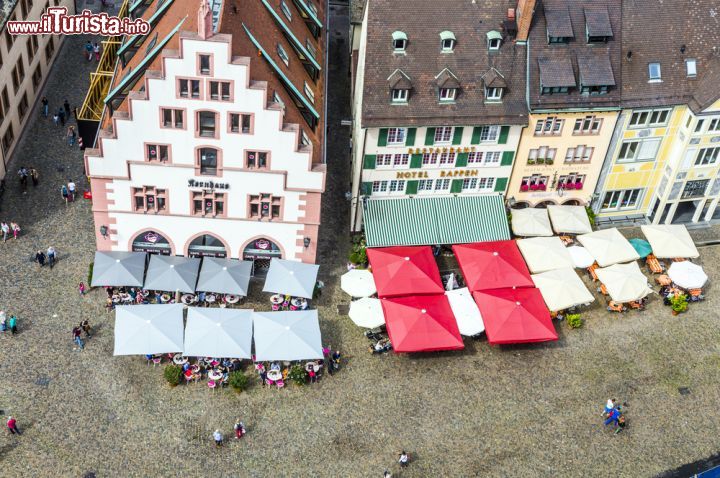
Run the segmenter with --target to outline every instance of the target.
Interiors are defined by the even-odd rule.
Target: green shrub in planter
[[[291,367],[288,374],[287,378],[293,382],[298,385],[302,385],[306,383],[307,379],[307,373],[304,368],[300,365],[296,364]]]
[[[569,327],[574,329],[575,328],[579,328],[583,326],[583,321],[580,315],[581,314],[567,314],[566,317],[566,321]]]
[[[682,294],[676,297],[674,296],[670,297],[671,306],[673,315],[677,315],[686,311],[688,307],[687,295]]]
[[[229,385],[238,392],[242,391],[246,388],[248,381],[248,377],[241,371],[234,371],[230,372],[228,380]]]
[[[179,385],[182,379],[183,373],[182,367],[177,365],[168,365],[164,370],[164,376],[168,383],[173,387]]]
[[[89,265],[88,275],[87,284],[88,290],[91,286],[93,273],[94,266],[94,262],[91,262]]]

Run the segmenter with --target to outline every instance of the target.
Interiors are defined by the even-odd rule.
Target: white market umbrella
[[[316,282],[319,266],[314,264],[308,264],[297,261],[286,260],[273,258],[270,264],[263,290],[265,292],[270,292],[305,298],[312,299],[314,289]]]
[[[517,245],[531,273],[538,273],[559,268],[574,267],[572,259],[567,249],[558,236],[551,237],[537,237],[517,240]]]
[[[93,266],[91,286],[94,287],[102,286],[123,287],[142,287],[144,279],[147,254],[140,252],[106,251],[96,251]]]
[[[517,236],[525,237],[546,236],[552,236],[553,233],[548,215],[547,209],[541,208],[525,208],[521,209],[511,209],[511,224],[513,232]]]
[[[253,314],[255,353],[257,361],[287,361],[317,359],[323,359],[321,339],[317,310],[307,310],[303,311],[257,312]]]
[[[684,225],[642,225],[641,229],[651,246],[654,255],[658,258],[695,258],[699,257],[699,253],[689,233]]]
[[[633,262],[626,264],[616,264],[606,268],[600,268],[595,270],[599,280],[604,284],[609,294],[613,301],[623,303],[634,301],[644,298],[653,291],[648,284],[647,278],[641,271],[637,263]]]
[[[466,287],[445,292],[447,298],[456,320],[461,335],[466,336],[475,336],[485,331],[485,328],[480,311],[468,288]]]
[[[233,259],[218,258],[210,257],[204,257],[202,263],[198,280],[196,290],[200,291],[247,296],[252,267],[252,262]]]
[[[173,292],[194,293],[197,280],[200,263],[200,259],[187,257],[152,254],[148,267],[144,289]]]
[[[376,293],[377,291],[373,276],[371,272],[367,270],[357,269],[352,269],[341,276],[341,289],[352,297],[368,297]]]
[[[536,286],[540,291],[547,306],[550,311],[560,311],[574,306],[589,304],[595,300],[594,296],[591,294],[581,279],[573,269],[569,268],[556,269],[531,276]]]
[[[595,261],[593,257],[584,247],[580,246],[571,246],[567,248],[568,252],[570,255],[576,268],[587,268],[593,265]]]
[[[679,262],[673,262],[668,270],[668,275],[673,282],[679,286],[686,289],[699,289],[707,282],[708,278],[702,267],[689,261],[683,261]]]
[[[189,307],[188,311],[183,355],[191,357],[216,357],[244,359],[251,358],[252,328],[253,324],[252,319],[253,310],[247,309],[209,308]]]
[[[351,302],[349,310],[349,317],[358,327],[372,328],[379,327],[385,324],[385,318],[381,303],[379,299],[366,297]]]
[[[577,206],[561,205],[563,206],[550,205],[547,208],[554,231],[558,233],[583,234],[592,232],[592,227],[589,221],[586,210],[584,206]]]
[[[606,267],[618,263],[623,263],[636,260],[641,258],[630,242],[619,232],[617,228],[612,228],[596,231],[591,233],[578,236],[579,241],[595,259],[600,267]]]
[[[115,306],[116,316],[114,334],[114,355],[147,355],[179,352],[183,352],[183,306],[179,304],[148,304],[142,305]]]

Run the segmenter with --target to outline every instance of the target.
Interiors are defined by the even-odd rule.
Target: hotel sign
[[[452,170],[439,170],[439,176],[440,178],[467,177],[479,177],[479,169],[454,169]],[[428,179],[436,177],[436,173],[431,176],[427,173],[434,173],[438,171],[403,171],[401,172],[396,172],[396,179]]]
[[[229,189],[229,183],[217,183],[213,181],[199,181],[192,179],[188,179],[188,187],[193,188],[193,187],[209,189],[213,190],[216,189]]]

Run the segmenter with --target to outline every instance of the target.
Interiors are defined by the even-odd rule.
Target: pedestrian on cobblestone
[[[7,329],[7,322],[6,315],[4,311],[0,311],[0,332],[5,332]]]
[[[11,315],[8,321],[8,327],[11,332],[12,335],[15,335],[17,331],[17,319],[15,315]]]
[[[220,448],[223,444],[223,436],[220,430],[216,430],[213,434],[213,438],[215,442],[216,447]]]
[[[56,126],[58,126],[60,121],[58,113],[56,111],[53,116],[53,121]]]
[[[238,418],[234,426],[235,434],[236,435],[236,439],[238,439],[242,438],[245,434],[245,428],[243,422]]]
[[[29,172],[25,166],[21,166],[19,170],[18,171],[18,175],[20,179],[21,189],[22,187],[23,192],[25,192],[27,188],[27,184]]]
[[[44,95],[41,101],[42,103],[42,113],[45,118],[49,117],[48,116],[49,110],[49,103],[46,97]]]
[[[69,193],[66,185],[62,185],[61,188],[61,194],[67,206],[68,201]]]
[[[12,416],[10,416],[8,420],[6,425],[11,434],[16,434],[21,435],[20,431],[17,426],[16,419]]]
[[[47,258],[51,269],[53,268],[56,260],[56,252],[54,248],[55,247],[50,246],[47,250]]]
[[[76,192],[76,186],[72,179],[69,179],[67,186],[68,192],[68,199],[70,202],[74,201]]]
[[[66,116],[68,120],[70,119],[71,109],[70,110],[70,105],[67,99],[65,99],[63,104],[63,108]]]
[[[43,267],[45,263],[46,257],[43,251],[42,250],[38,250],[35,256],[35,260],[40,265],[38,266]]]
[[[58,113],[57,113],[59,117],[61,124],[64,128],[65,125],[66,119],[65,113],[63,108],[59,108]]]
[[[10,228],[13,234],[13,238],[16,240],[18,237],[21,230],[18,224],[13,222],[10,223]]]
[[[84,283],[85,282],[80,282],[78,286],[78,289],[81,296],[85,296],[84,295],[86,291],[86,287]]]
[[[80,327],[83,331],[88,339],[91,338],[91,327],[89,322],[86,318],[81,322]]]
[[[30,171],[30,176],[32,180],[33,186],[35,187],[38,185],[39,181],[39,174],[37,170],[33,167],[31,167],[29,173]]]
[[[100,61],[100,47],[98,43],[96,42],[95,41],[93,48],[94,55],[95,57],[95,61],[98,62]]]
[[[8,224],[4,222],[0,222],[0,230],[2,233],[3,238],[3,242],[6,242],[8,236],[10,232],[10,228]]]
[[[80,336],[81,334],[81,328],[77,326],[73,328],[72,332],[73,336],[73,340],[78,346],[80,350],[84,350],[84,344]]]
[[[85,52],[87,56],[88,61],[92,61],[93,55],[93,46],[91,42],[89,41],[88,41],[85,46]]]
[[[68,141],[69,146],[74,146],[76,138],[76,134],[74,126],[70,125],[68,129],[66,134]]]

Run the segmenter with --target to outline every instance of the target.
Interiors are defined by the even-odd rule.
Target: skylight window
[[[661,82],[661,68],[660,63],[649,63],[648,67],[649,73],[649,82]]]
[[[697,73],[697,67],[696,60],[694,59],[686,59],[687,76],[690,77],[696,77]]]

